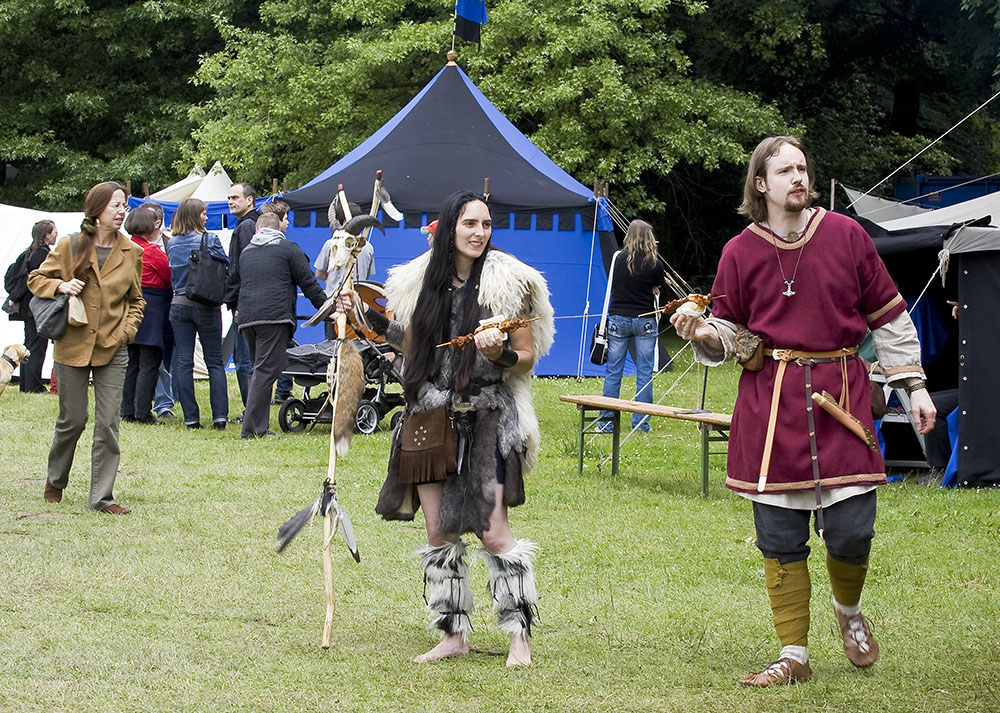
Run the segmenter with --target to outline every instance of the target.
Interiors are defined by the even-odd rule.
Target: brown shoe
[[[112,504],[102,509],[101,512],[108,514],[115,515],[123,515],[128,514],[132,511],[129,508],[121,506],[113,502]]]
[[[44,501],[48,503],[58,503],[62,501],[63,490],[55,487],[46,479],[44,490]]]
[[[845,655],[854,666],[863,668],[870,666],[876,662],[879,656],[879,645],[871,633],[869,623],[863,614],[847,616],[834,609],[844,643]]]
[[[761,671],[740,679],[740,683],[745,686],[758,687],[767,687],[775,685],[781,685],[807,681],[811,678],[812,672],[808,663],[802,664],[788,658],[781,658]]]

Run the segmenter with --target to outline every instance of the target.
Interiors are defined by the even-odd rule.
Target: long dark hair
[[[450,334],[450,319],[452,310],[455,239],[456,225],[467,203],[486,200],[481,196],[467,191],[452,193],[445,199],[440,210],[429,262],[426,270],[410,327],[410,345],[404,378],[404,389],[407,400],[414,402],[422,384],[432,379],[438,350],[435,345],[448,341],[456,335]],[[493,245],[489,241],[482,254],[474,262],[462,296],[458,330],[458,335],[471,333],[478,325],[480,313],[478,301],[479,283],[484,262]],[[459,393],[466,391],[472,376],[477,350],[471,346],[454,353],[454,390]]]
[[[55,222],[46,218],[35,223],[32,228],[32,241],[29,250],[29,254],[45,245],[45,237],[50,234],[55,227]]]
[[[81,229],[76,250],[76,257],[73,264],[73,273],[76,278],[82,279],[85,271],[90,262],[96,239],[98,218],[111,201],[114,192],[119,191],[125,192],[125,187],[116,181],[107,181],[94,185],[88,193],[84,202],[84,210],[85,216],[81,224]]]

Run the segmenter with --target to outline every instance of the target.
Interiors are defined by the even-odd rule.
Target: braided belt
[[[757,488],[758,492],[764,492],[772,453],[777,414],[784,372],[790,362],[805,367],[805,379],[810,448],[816,500],[817,526],[822,540],[824,528],[819,471],[813,410],[811,368],[814,364],[824,362],[841,362],[842,384],[840,405],[850,411],[848,379],[846,363],[847,358],[857,356],[857,347],[847,347],[830,351],[809,351],[790,349],[765,349],[764,353],[779,362],[775,377],[764,448]]]

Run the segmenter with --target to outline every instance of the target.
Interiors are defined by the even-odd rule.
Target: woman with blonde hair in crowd
[[[133,341],[143,315],[145,303],[140,286],[142,250],[119,231],[128,211],[124,188],[114,181],[96,184],[86,196],[80,232],[60,239],[40,267],[30,274],[27,282],[33,295],[50,299],[62,294],[77,296],[84,305],[87,324],[67,326],[64,336],[54,342],[54,367],[59,385],[59,414],[49,455],[44,495],[45,502],[59,503],[68,482],[76,446],[88,418],[88,387],[92,378],[95,397],[95,419],[91,466],[90,508],[109,514],[128,514],[130,510],[117,504],[112,493],[120,459],[119,440],[119,412],[128,357],[127,345]]]
[[[628,227],[623,250],[616,253],[611,276],[611,293],[607,321],[608,357],[602,396],[619,398],[626,353],[633,347],[637,381],[635,401],[652,403],[652,374],[658,331],[655,316],[638,316],[653,311],[654,297],[664,283],[664,268],[659,258],[657,242],[649,223],[641,220],[633,220]],[[632,413],[632,428],[641,431],[650,431],[648,416]],[[604,423],[601,430],[610,430],[610,423]]]

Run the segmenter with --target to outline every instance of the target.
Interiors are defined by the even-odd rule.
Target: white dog
[[[0,395],[9,383],[13,373],[20,363],[24,363],[31,354],[22,344],[14,344],[6,347],[0,359]]]

